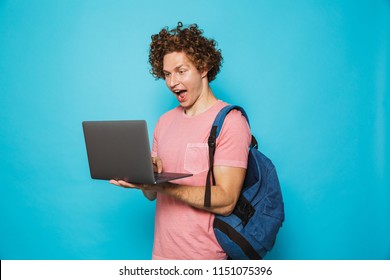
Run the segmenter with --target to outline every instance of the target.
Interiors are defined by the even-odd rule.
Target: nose
[[[180,81],[177,76],[176,73],[172,73],[170,77],[170,82],[169,80],[170,87],[173,87],[180,83]]]

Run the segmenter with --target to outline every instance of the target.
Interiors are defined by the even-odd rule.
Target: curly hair
[[[184,28],[182,22],[178,22],[177,27],[171,30],[166,27],[162,29],[159,33],[151,36],[152,41],[150,45],[149,62],[152,67],[150,73],[157,79],[166,79],[163,70],[163,59],[165,55],[174,52],[184,52],[190,60],[201,73],[204,70],[208,70],[208,81],[210,82],[214,80],[219,72],[223,60],[221,50],[216,48],[217,42],[213,39],[209,39],[203,36],[203,30],[198,28],[196,23]]]

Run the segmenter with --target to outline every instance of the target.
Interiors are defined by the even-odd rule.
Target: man
[[[179,106],[164,114],[157,123],[154,134],[152,153],[152,160],[158,172],[191,172],[193,176],[168,183],[152,186],[131,184],[124,181],[110,180],[112,184],[124,187],[141,189],[149,200],[157,199],[155,225],[155,235],[153,253],[153,259],[226,259],[226,255],[217,242],[212,227],[215,214],[227,215],[232,212],[237,201],[245,176],[249,146],[251,135],[246,119],[237,111],[231,112],[227,117],[218,138],[214,160],[214,173],[216,184],[211,187],[211,208],[204,207],[205,184],[209,161],[207,140],[215,116],[227,103],[217,99],[209,85],[219,71],[222,61],[221,51],[217,50],[215,41],[204,37],[196,24],[185,27],[179,22],[176,28],[171,30],[164,28],[157,34],[153,35],[150,47],[149,61],[152,67],[151,72],[154,77],[165,79],[166,85],[178,100]]]

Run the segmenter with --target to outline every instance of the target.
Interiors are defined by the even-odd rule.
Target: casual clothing
[[[212,123],[220,109],[226,106],[225,102],[218,100],[213,106],[206,111],[194,117],[190,117],[186,115],[183,108],[179,106],[163,115],[158,121],[154,134],[152,156],[158,156],[162,159],[164,172],[189,172],[195,175],[172,182],[178,184],[194,186],[204,186],[209,165],[208,144],[208,138]],[[166,195],[158,193],[157,198],[155,224],[155,233],[153,253],[153,259],[225,259],[226,255],[216,240],[213,230],[214,214],[204,210],[200,210]],[[221,165],[226,166],[247,168],[248,149],[250,141],[250,130],[246,120],[239,111],[233,111],[227,117],[218,138],[214,161],[215,166]]]

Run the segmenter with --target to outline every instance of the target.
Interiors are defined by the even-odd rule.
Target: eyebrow
[[[175,70],[179,69],[185,65],[183,64],[181,64],[177,66],[173,69]],[[165,69],[163,69],[163,72],[167,73],[171,73]]]

